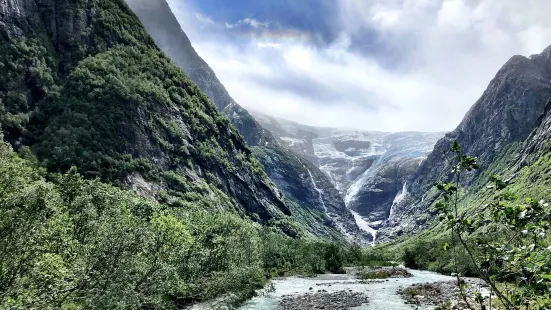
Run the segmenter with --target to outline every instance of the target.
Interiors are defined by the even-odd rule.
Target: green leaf
[[[451,151],[455,153],[456,153],[456,154],[461,152],[461,148],[459,144],[456,140],[454,140],[451,146]]]
[[[443,247],[443,250],[446,251],[449,249],[449,244],[447,243],[445,243]]]

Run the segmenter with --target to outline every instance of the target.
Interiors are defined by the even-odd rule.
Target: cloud
[[[269,27],[267,22],[262,22],[255,19],[247,18],[243,18],[245,19],[240,20],[233,24],[230,24],[226,23],[225,26],[230,29],[235,28],[241,26],[249,26],[253,28],[259,28],[263,27],[265,28]]]
[[[451,130],[457,126],[470,106],[477,100],[500,67],[514,54],[528,55],[541,52],[551,41],[551,20],[545,14],[551,10],[551,2],[535,0],[382,0],[364,1],[348,0],[320,1],[299,6],[301,2],[277,1],[278,5],[286,4],[286,10],[270,7],[277,2],[257,0],[254,4],[231,6],[209,10],[205,3],[216,0],[201,0],[201,8],[192,2],[185,4],[178,0],[168,0],[197,51],[209,64],[237,102],[245,107],[310,125],[354,128],[391,131],[440,131]],[[186,15],[199,10],[223,26],[201,27],[197,20]],[[228,14],[234,17],[242,14],[237,23],[259,31],[252,32],[223,27]],[[269,25],[253,27],[252,20],[271,20]]]
[[[196,12],[195,15],[196,19],[200,22],[198,23],[205,24],[213,25],[215,24],[213,20],[208,17]]]
[[[266,42],[267,43],[262,42],[258,42],[257,45],[257,47],[262,48],[280,48],[281,46],[281,44],[280,43]]]

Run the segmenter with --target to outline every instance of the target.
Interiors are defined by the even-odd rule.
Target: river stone
[[[459,297],[459,288],[456,280],[453,281],[443,281],[431,283],[421,283],[398,289],[397,293],[405,300],[407,304],[415,304],[420,303],[424,305],[441,306],[450,301],[453,305],[452,309],[460,309],[464,306],[467,307]],[[470,300],[474,300],[474,292],[484,291],[486,286],[482,280],[476,279],[465,279],[467,286],[465,289],[465,293]]]
[[[307,294],[296,296],[284,296],[278,307],[281,310],[293,310],[318,309],[345,310],[360,306],[368,302],[368,297],[361,293],[356,293],[344,291],[340,291],[331,293],[322,292],[324,293]]]

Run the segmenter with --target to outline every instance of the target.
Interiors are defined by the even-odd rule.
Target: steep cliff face
[[[372,175],[368,177],[355,194],[353,199],[349,200],[349,207],[365,218],[371,227],[378,230],[389,217],[393,207],[398,199],[405,193],[407,178],[415,172],[423,159],[421,158],[396,158],[385,162],[385,164]]]
[[[272,131],[290,151],[302,155],[326,174],[345,201],[346,205],[354,214],[359,226],[372,233],[383,225],[390,215],[392,209],[405,195],[404,187],[408,178],[416,172],[420,164],[430,152],[438,139],[442,137],[443,133],[422,133],[416,132],[396,133],[374,132],[344,129],[312,127],[265,115],[259,112],[252,112],[256,119],[266,128]]]
[[[345,208],[341,208],[345,203],[331,187],[319,193],[314,186],[326,182],[326,178],[317,167],[311,166],[308,171],[312,174],[313,182],[306,175],[302,165],[297,165],[302,171],[300,175],[294,171],[296,164],[305,161],[299,156],[291,156],[281,147],[281,143],[271,132],[262,126],[243,108],[232,99],[228,92],[205,61],[197,54],[186,34],[182,31],[178,22],[165,0],[127,0],[127,2],[140,19],[155,41],[171,59],[187,73],[190,77],[212,100],[223,114],[228,117],[244,138],[248,145],[255,147],[255,155],[267,170],[268,175],[276,184],[284,194],[294,211],[294,215],[316,214],[315,216],[303,217],[302,221],[314,235],[332,238],[343,232],[351,236],[356,240],[361,235],[351,213]],[[335,204],[334,213],[335,220],[329,217],[321,210],[323,201],[328,201],[328,205]],[[275,161],[267,154],[276,154],[280,160]]]
[[[316,128],[277,118],[266,115],[259,111],[251,111],[253,116],[263,127],[267,129],[280,139],[282,145],[287,149],[302,156],[318,166],[320,165],[319,160],[315,153],[313,140],[319,137],[320,128]],[[340,190],[339,185],[336,186]]]
[[[18,149],[29,145],[45,167],[53,171],[65,171],[75,165],[83,175],[134,187],[169,203],[202,205],[208,208],[234,209],[262,223],[285,218],[291,212],[238,132],[207,97],[155,44],[134,14],[122,0],[35,1],[0,0],[0,67],[3,73],[0,78],[0,121],[6,139]]]
[[[431,190],[433,182],[447,177],[450,168],[443,154],[448,150],[452,141],[457,140],[462,146],[465,153],[479,158],[480,169],[464,177],[464,185],[485,184],[485,180],[480,180],[488,168],[520,156],[519,152],[523,153],[522,157],[527,162],[533,162],[539,155],[525,149],[541,149],[545,143],[546,105],[551,95],[551,47],[539,54],[528,57],[514,56],[501,68],[484,93],[467,114],[457,128],[438,142],[434,150],[422,164],[419,169],[408,181],[407,189],[408,195],[396,208],[393,215],[386,224],[383,234],[390,237],[417,230],[425,226],[430,218],[430,207],[438,196]],[[527,147],[517,148],[524,143]]]
[[[339,234],[344,234],[354,241],[360,243],[365,243],[371,240],[371,235],[361,231],[357,225],[351,212],[347,209],[343,199],[330,181],[318,168],[307,160],[291,152],[278,147],[254,147],[253,151],[258,159],[263,163],[269,177],[273,180],[289,202],[295,218],[302,222],[312,234],[330,239],[338,239]]]
[[[248,112],[236,103],[219,80],[214,72],[195,50],[186,34],[181,28],[176,18],[165,0],[125,0],[140,19],[146,29],[157,44],[199,87],[234,124],[250,146],[260,146],[278,144],[271,134],[257,123]]]
[[[221,112],[230,119],[232,123],[244,137],[248,145],[253,146],[272,146],[279,147],[280,143],[272,133],[264,128],[250,115],[248,111],[233,101]]]
[[[163,0],[126,0],[127,3],[143,24],[145,28],[161,49],[179,66],[183,69],[186,73],[218,107],[221,111],[230,104],[232,100],[229,94],[225,89],[218,86],[214,81],[217,81],[215,73],[207,64],[196,52],[187,36],[182,30],[178,22],[172,13],[170,8],[167,2]]]

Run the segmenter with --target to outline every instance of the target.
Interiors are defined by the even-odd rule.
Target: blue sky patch
[[[472,104],[477,100],[500,67],[514,54],[528,55],[539,53],[551,43],[551,21],[545,13],[551,10],[551,2],[539,1],[447,0],[179,0],[167,0],[198,53],[207,61],[231,95],[242,106],[305,124],[389,131],[445,131],[454,129]]]

